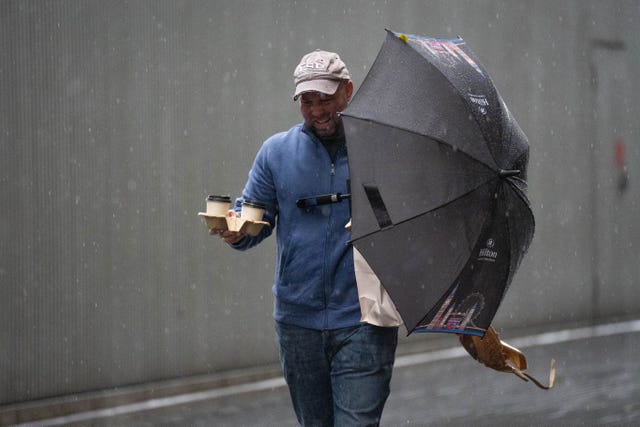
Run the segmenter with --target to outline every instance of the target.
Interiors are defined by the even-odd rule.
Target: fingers
[[[231,231],[227,229],[223,229],[211,228],[209,230],[209,234],[214,236],[218,236],[228,244],[232,245],[237,243],[246,237],[246,233],[242,232],[235,231]],[[229,210],[227,213],[227,217],[241,217],[238,213],[233,210]]]
[[[209,230],[209,234],[212,235],[220,235],[225,231],[224,229],[210,228]]]
[[[228,244],[235,244],[241,241],[246,235],[246,233],[232,231],[225,229],[210,229],[209,232],[210,235],[218,236]]]
[[[245,233],[229,231],[227,230],[220,234],[223,240],[228,244],[235,244],[241,241],[246,235]]]

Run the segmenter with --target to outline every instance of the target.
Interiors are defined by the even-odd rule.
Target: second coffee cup
[[[241,214],[241,218],[252,221],[262,221],[264,213],[265,208],[265,204],[263,203],[247,199],[245,199],[242,204]]]

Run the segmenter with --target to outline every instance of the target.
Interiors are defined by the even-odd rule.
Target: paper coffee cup
[[[231,200],[230,196],[209,195],[206,200],[206,214],[210,216],[225,216],[230,208],[231,204]]]
[[[247,199],[245,199],[242,204],[241,214],[241,218],[252,221],[262,221],[264,213],[265,208],[265,204]]]

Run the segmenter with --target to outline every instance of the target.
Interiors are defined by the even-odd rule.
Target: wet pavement
[[[549,361],[553,356],[557,361],[556,387],[548,391],[539,389],[532,382],[525,382],[514,375],[488,369],[469,357],[453,338],[450,348],[398,357],[392,383],[392,391],[383,415],[382,426],[625,426],[640,425],[640,365],[637,360],[640,349],[640,320],[589,327],[509,338],[503,335],[503,339],[522,349],[529,361],[528,372],[545,384],[548,380]],[[113,411],[112,416],[84,420],[67,418],[64,425],[111,426],[297,426],[286,387],[280,378],[198,394],[186,395],[182,399],[151,402],[148,406]]]

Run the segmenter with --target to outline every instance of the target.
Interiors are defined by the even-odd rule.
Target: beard
[[[326,118],[319,120],[312,120],[306,124],[313,130],[313,131],[317,136],[322,138],[326,137],[330,137],[335,135],[340,127],[341,123],[341,117],[332,115]]]

